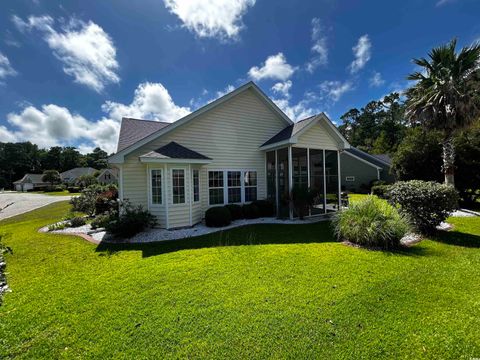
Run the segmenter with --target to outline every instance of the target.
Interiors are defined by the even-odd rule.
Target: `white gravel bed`
[[[451,216],[456,217],[471,217],[480,216],[480,214],[471,210],[459,209],[452,213]]]
[[[285,220],[274,218],[264,218],[244,220],[238,220],[234,221],[228,226],[216,228],[207,227],[204,223],[200,223],[190,228],[186,228],[173,230],[159,229],[150,229],[141,233],[140,233],[129,239],[124,240],[124,242],[133,243],[144,243],[176,240],[194,237],[209,234],[247,225],[260,224],[309,224],[327,220],[328,220],[327,216],[320,218],[311,218],[303,220]],[[89,235],[95,240],[107,242],[114,241],[118,242],[118,240],[113,240],[111,236],[104,231],[99,231]],[[54,232],[64,232],[64,230]]]

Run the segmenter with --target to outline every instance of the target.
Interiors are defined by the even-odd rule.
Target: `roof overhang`
[[[147,157],[141,157],[143,156],[139,157],[141,163],[171,163],[192,164],[208,164],[212,162],[212,160],[202,159],[187,159],[169,158]]]
[[[249,89],[255,92],[263,102],[283,119],[287,125],[293,124],[292,120],[270,99],[263,92],[256,84],[250,81],[231,92],[208,104],[182,118],[163,128],[140,140],[134,144],[122,150],[108,158],[108,162],[114,164],[120,164],[124,162],[124,157],[128,154],[146,144],[168,133],[186,123],[229,100],[239,94]]]
[[[362,158],[347,151],[345,151],[341,153],[344,154],[346,154],[358,160],[375,168],[378,170],[382,170],[382,168]]]

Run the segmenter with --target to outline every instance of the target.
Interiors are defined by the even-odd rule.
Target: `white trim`
[[[232,98],[249,89],[251,89],[262,99],[265,104],[285,121],[289,125],[294,124],[283,111],[270,99],[264,94],[256,84],[250,81],[229,93],[210,103],[182,118],[163,128],[140,140],[107,159],[111,163],[122,163],[124,160],[124,156],[146,144],[160,137],[206,112],[215,108]]]
[[[382,168],[378,166],[373,164],[362,158],[347,151],[344,151],[343,154],[346,154],[356,159],[377,169],[377,170],[382,169]]]
[[[381,178],[380,174],[381,170],[380,168],[377,168],[377,180],[380,180]]]
[[[311,184],[309,183],[311,182],[310,177],[310,148],[308,147],[306,148],[307,152],[307,187],[310,189]]]
[[[193,204],[199,203],[201,198],[201,194],[200,175],[200,169],[193,168],[195,169],[191,169],[192,190],[192,200]],[[198,195],[198,200],[195,200],[194,191],[194,175],[193,175],[196,170],[198,173],[198,186],[199,190]]]
[[[341,174],[340,151],[337,151],[337,165],[338,171],[337,175],[338,191],[338,211],[341,211]]]
[[[289,197],[291,197],[292,190],[293,188],[293,169],[292,152],[292,148],[290,145],[288,148],[288,164],[289,170],[288,168],[289,186]],[[293,219],[293,208],[290,199],[289,204],[289,213],[290,219]]]
[[[162,168],[158,167],[149,167],[147,164],[147,183],[148,207],[149,211],[151,208],[158,207],[163,207],[164,203],[164,197],[163,192],[165,180],[164,182],[164,172]],[[161,202],[157,204],[153,203],[152,182],[152,173],[155,169],[160,171],[161,181],[161,189],[162,195]]]
[[[289,138],[289,139],[263,146],[260,147],[260,150],[267,151],[271,150],[275,150],[286,147],[285,146],[285,145],[289,145],[294,143],[296,143],[292,141],[293,139],[294,138]]]
[[[189,183],[189,223],[191,227],[192,225],[192,211],[193,185],[193,174],[191,170],[191,164],[188,165]],[[186,176],[185,179],[186,181]]]
[[[325,154],[325,150],[323,150],[323,158],[322,162],[323,172],[323,185],[324,195],[323,199],[324,213],[325,215],[327,212],[327,200],[326,195],[327,197],[326,184],[327,180],[326,177],[326,173]]]
[[[170,167],[171,196],[171,202],[172,206],[178,206],[185,205],[187,202],[186,195],[187,197],[187,185],[186,180],[187,182],[186,173],[186,168],[180,167],[172,167],[171,169]],[[183,171],[184,183],[184,187],[183,185],[184,191],[184,202],[178,203],[174,203],[173,200],[174,193],[173,192],[173,171],[175,170],[181,170]]]
[[[345,182],[355,182],[355,176],[345,176]]]
[[[124,197],[123,177],[123,165],[118,165],[119,171],[119,197],[120,201],[123,201]]]
[[[275,197],[276,207],[276,211],[277,217],[279,214],[279,209],[280,211],[279,205],[280,207],[279,194],[279,188],[278,169],[278,150],[275,150],[275,193],[276,199]]]
[[[256,187],[257,191],[257,199],[258,201],[259,185],[259,170],[254,168],[249,168],[233,169],[229,168],[225,169],[217,169],[213,168],[211,169],[207,169],[207,200],[208,207],[213,206],[219,206],[231,204],[247,204],[252,202],[250,201],[245,201],[245,188],[244,177],[246,172],[256,172],[256,180],[257,184],[254,186],[247,186],[250,187]],[[217,204],[211,204],[209,195],[211,189],[220,189],[220,187],[209,187],[209,172],[221,172],[223,175],[223,203]],[[241,184],[240,188],[241,190],[241,202],[229,203],[228,200],[228,172],[240,172],[241,180],[240,178]],[[238,188],[237,186],[233,188]]]
[[[160,164],[165,163],[186,164],[208,164],[212,162],[212,160],[196,159],[181,159],[167,158],[169,159],[156,158],[144,157],[140,156],[139,158],[141,163],[155,163]]]

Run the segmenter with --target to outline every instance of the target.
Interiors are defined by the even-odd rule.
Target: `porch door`
[[[313,204],[311,210],[311,215],[319,215],[325,213],[324,171],[323,162],[324,164],[323,154],[323,150],[313,149],[309,149],[310,171],[310,187],[314,194]]]

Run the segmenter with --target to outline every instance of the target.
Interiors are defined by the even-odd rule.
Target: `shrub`
[[[417,180],[403,182],[398,182],[392,185],[388,192],[389,202],[398,205],[401,212],[409,216],[413,225],[418,231],[428,234],[433,232],[437,226],[449,216],[458,206],[459,197],[455,189],[451,186],[434,182],[428,182]]]
[[[141,205],[137,206],[132,206],[126,200],[123,204],[121,214],[114,220],[107,223],[105,227],[107,231],[116,237],[128,238],[133,236],[147,228],[154,227],[156,223],[156,219],[148,210],[144,209]]]
[[[86,222],[85,218],[81,217],[73,217],[69,222],[70,227],[77,227],[82,226],[86,224]]]
[[[67,189],[70,193],[79,193],[81,191],[80,187],[74,186],[68,186]]]
[[[260,217],[260,214],[259,209],[255,204],[251,203],[252,204],[246,204],[242,206],[242,209],[245,219],[255,219]]]
[[[390,205],[385,200],[379,199],[373,196],[368,196],[366,200],[351,204],[349,208],[336,214],[333,219],[334,230],[337,236],[340,240],[344,240],[364,246],[373,247],[379,247],[385,249],[391,249],[399,246],[401,238],[409,231],[410,227],[406,216],[399,213],[397,209]]]
[[[87,188],[82,191],[80,196],[72,197],[70,201],[73,207],[73,211],[76,211],[84,213],[90,216],[93,216],[95,212],[95,206],[96,202],[97,194],[96,190],[91,188]]]
[[[295,186],[292,190],[292,199],[296,214],[297,214],[302,221],[306,213],[307,215],[309,208],[313,202],[314,196],[311,190],[304,186]]]
[[[53,185],[61,182],[61,177],[58,171],[54,170],[45,170],[42,176],[42,181],[45,182],[50,183],[53,188]]]
[[[388,191],[390,187],[390,185],[373,185],[371,189],[371,194],[383,199],[387,199],[388,195]]]
[[[230,212],[232,221],[241,219],[245,218],[244,217],[242,208],[243,207],[237,204],[229,204],[225,206]]]
[[[97,215],[93,221],[92,220],[91,225],[92,229],[105,228],[107,228],[110,223],[117,220],[118,218],[118,212],[112,212],[114,211],[107,213],[99,215]]]
[[[62,222],[63,223],[58,223],[49,225],[48,227],[48,231],[62,230],[65,229],[66,225],[66,223]]]
[[[106,212],[118,210],[118,201],[117,203],[118,196],[118,192],[116,189],[112,188],[97,195],[95,203],[95,214],[102,214]]]
[[[269,200],[266,199],[262,200],[256,200],[251,203],[258,207],[260,217],[270,217],[275,216],[275,206],[273,202]]]
[[[232,215],[227,207],[218,206],[220,207],[213,207],[208,209],[205,214],[205,220],[206,226],[211,227],[221,227],[226,226],[230,224],[232,220]]]
[[[87,175],[83,175],[78,178],[75,184],[76,185],[82,188],[85,188],[94,185],[98,184],[98,180],[97,179],[94,175],[90,175],[86,174]]]

